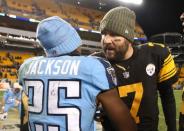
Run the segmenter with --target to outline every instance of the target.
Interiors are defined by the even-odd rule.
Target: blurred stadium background
[[[18,69],[25,59],[36,56],[45,54],[44,52],[38,44],[38,42],[35,37],[36,28],[39,21],[47,17],[56,15],[63,18],[72,24],[78,32],[83,40],[82,54],[87,55],[101,50],[100,40],[101,38],[99,31],[98,32],[99,23],[101,19],[105,13],[110,7],[112,0],[107,1],[97,0],[92,0],[85,3],[80,2],[80,0],[0,0],[0,65],[0,102],[2,97],[3,91],[10,86],[6,83],[12,83],[17,82],[17,77]],[[148,41],[159,42],[165,44],[170,48],[178,68],[179,81],[174,85],[175,90],[176,88],[175,94],[177,106],[177,115],[179,111],[179,105],[181,102],[181,93],[184,86],[184,41],[183,37],[180,33],[170,32],[165,33],[161,34],[156,34],[148,38],[139,24],[140,23],[136,23],[135,34],[135,44],[142,44]],[[164,122],[164,117],[161,110],[160,113],[160,124],[159,129],[162,131],[166,130]],[[109,5],[106,9],[102,9],[104,5]],[[0,120],[0,131],[2,123]],[[14,114],[11,118],[15,118]]]

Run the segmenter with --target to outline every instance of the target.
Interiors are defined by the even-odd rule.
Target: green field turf
[[[180,90],[175,90],[174,92],[176,101],[177,117],[177,129],[178,127],[179,111],[180,109],[181,99],[182,91]],[[166,128],[165,122],[164,119],[163,111],[162,111],[160,99],[159,98],[159,103],[158,103],[160,112],[159,117],[159,131],[167,131]],[[18,111],[16,110],[11,110],[9,114],[8,119],[6,121],[7,123],[11,123],[12,121],[16,123],[15,124],[19,123],[19,119],[17,119],[18,117]],[[5,122],[0,121],[0,129],[1,131],[1,127]],[[0,102],[2,98],[2,94],[3,94],[0,90]],[[15,127],[13,130],[15,131]],[[6,124],[9,125],[11,124]],[[9,128],[11,128],[10,126]],[[98,131],[100,131],[99,129]]]
[[[180,107],[182,100],[181,102],[182,98],[181,100],[182,90],[175,90],[174,93],[176,102],[176,106],[177,116],[176,115],[177,120],[176,118],[177,123],[177,127],[178,129],[178,125],[179,115]],[[167,131],[166,126],[164,119],[164,117],[163,113],[160,98],[158,103],[159,107],[159,113],[160,111],[159,118],[159,131]]]
[[[0,91],[0,98],[2,97],[3,93],[3,91]],[[0,99],[0,100],[1,100],[2,99]]]

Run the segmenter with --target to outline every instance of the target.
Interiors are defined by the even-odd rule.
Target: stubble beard
[[[110,57],[109,58],[106,54],[107,59],[111,62],[119,62],[125,59],[125,56],[128,51],[129,46],[128,42],[125,42],[125,45],[122,47],[118,47],[114,50],[114,54],[115,53],[113,57],[112,56]]]

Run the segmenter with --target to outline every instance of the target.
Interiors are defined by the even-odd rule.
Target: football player
[[[0,119],[3,120],[5,120],[6,119],[8,115],[8,111],[12,108],[18,108],[20,114],[21,104],[21,91],[22,87],[17,83],[14,83],[12,88],[11,89],[7,89],[4,94],[3,96],[2,105],[3,105],[1,110],[2,110],[0,115]]]
[[[183,94],[182,94],[182,106],[181,106],[181,110],[179,115],[179,131],[184,131],[184,91],[183,91]],[[184,12],[181,14],[180,19],[182,21],[182,25],[184,27]],[[184,32],[184,29],[183,29],[183,32]],[[184,90],[184,89],[183,89]]]
[[[125,7],[116,7],[107,12],[100,24],[100,28],[102,35],[102,43],[105,56],[110,62],[113,66],[115,70],[117,76],[118,82],[118,88],[119,94],[122,100],[126,103],[129,108],[131,114],[137,124],[138,131],[158,131],[158,96],[157,91],[159,91],[161,99],[166,122],[168,131],[176,131],[176,111],[175,100],[172,87],[172,84],[177,81],[177,72],[175,64],[173,59],[169,50],[165,45],[161,44],[148,42],[139,46],[133,46],[134,38],[135,21],[136,17],[133,11]],[[113,130],[114,125],[109,123],[108,119],[104,119],[102,123],[106,131]]]
[[[95,130],[94,119],[95,112],[97,104],[100,102],[107,113],[109,117],[116,126],[117,130],[124,131],[133,131],[137,129],[126,106],[119,98],[117,88],[110,89],[110,87],[115,87],[116,79],[113,73],[113,69],[108,62],[101,59],[98,59],[93,57],[79,56],[80,52],[81,40],[75,29],[68,23],[64,20],[56,16],[54,16],[41,21],[38,26],[37,31],[37,37],[45,51],[47,56],[45,57],[37,57],[29,59],[23,63],[19,71],[19,78],[20,82],[23,86],[24,92],[22,99],[25,114],[23,113],[21,130],[40,131],[91,131]],[[29,124],[29,129],[25,126]],[[119,114],[125,114],[120,117]]]

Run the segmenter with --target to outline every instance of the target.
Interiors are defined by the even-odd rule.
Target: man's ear
[[[184,21],[184,12],[183,12],[180,17],[180,19],[183,23]]]
[[[180,20],[182,21],[182,25],[184,28],[184,12],[183,12],[180,17]],[[183,27],[183,31],[184,33],[184,29]]]

